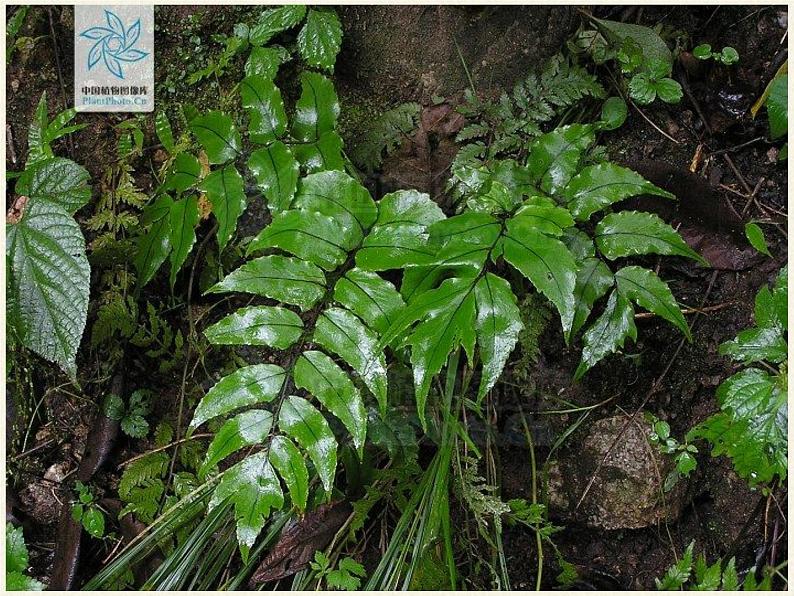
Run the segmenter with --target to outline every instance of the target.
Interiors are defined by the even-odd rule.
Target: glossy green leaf
[[[443,213],[427,194],[412,190],[389,193],[382,198],[378,205],[379,212],[375,225],[363,242],[362,247],[356,254],[356,264],[364,270],[375,271],[399,268],[419,262],[429,262],[433,257],[433,251],[426,246],[429,236],[426,228],[431,224],[444,218]]]
[[[628,110],[626,102],[620,97],[611,97],[606,100],[602,106],[600,126],[603,130],[614,130],[623,125],[627,118]]]
[[[173,202],[170,211],[170,230],[169,241],[172,249],[170,255],[171,268],[170,277],[170,284],[173,289],[177,273],[182,267],[196,240],[195,228],[200,220],[197,197],[193,196]]]
[[[628,88],[630,97],[640,105],[647,105],[651,103],[656,99],[657,93],[655,85],[647,73],[638,73],[631,78]]]
[[[277,214],[272,221],[248,246],[248,254],[269,247],[278,247],[300,258],[310,262],[328,271],[335,269],[346,260],[347,253],[353,246],[351,240],[352,230],[346,230],[332,218],[313,211],[299,210],[291,210]]]
[[[258,47],[253,47],[245,64],[244,71],[246,76],[256,75],[271,81],[276,77],[280,65],[288,58],[288,54],[283,48],[277,47]]]
[[[303,324],[299,316],[293,312],[283,307],[261,306],[251,306],[242,308],[222,319],[205,330],[205,335],[211,344],[220,345],[262,345],[282,349],[286,349],[298,340],[303,331]]]
[[[178,192],[182,192],[196,185],[200,181],[201,166],[197,158],[191,154],[182,152],[176,156],[164,184],[165,190],[172,190]]]
[[[233,292],[243,292],[267,297],[277,301],[298,306],[304,311],[310,309],[325,293],[326,280],[322,270],[306,261],[279,255],[270,255],[250,260],[229,274],[224,279],[208,290],[209,293]]]
[[[626,39],[631,39],[641,46],[645,62],[658,61],[664,63],[667,69],[665,74],[669,73],[672,66],[672,55],[665,42],[654,29],[647,27],[630,23],[598,19],[593,19],[607,36],[619,45]]]
[[[16,194],[26,196],[32,199],[49,201],[54,205],[60,207],[70,215],[88,203],[91,196],[91,190],[87,183],[89,175],[86,169],[70,160],[57,157],[40,161],[33,167],[27,166],[17,181],[15,188]]]
[[[787,82],[788,78],[786,74],[776,76],[770,85],[766,101],[767,112],[769,118],[770,134],[773,139],[776,139],[785,136],[787,131],[787,112],[788,108],[787,93],[788,87]]]
[[[516,212],[512,219],[512,225],[515,230],[532,230],[552,236],[562,236],[565,230],[574,224],[573,218],[568,210],[558,206],[548,198],[533,196],[526,200]]]
[[[680,102],[683,96],[683,90],[680,84],[672,78],[665,77],[655,82],[655,89],[658,96],[661,100],[667,103],[676,104]]]
[[[223,415],[243,407],[265,403],[274,400],[280,391],[286,377],[286,372],[281,367],[271,364],[259,364],[244,367],[224,377],[210,389],[202,399],[196,409],[189,427],[196,428],[205,422],[215,417]]]
[[[205,150],[210,164],[222,164],[237,157],[240,152],[240,136],[230,116],[220,111],[213,111],[193,119],[190,124],[190,128]]]
[[[583,260],[577,275],[574,293],[576,303],[571,335],[573,336],[582,328],[590,314],[593,304],[607,292],[614,282],[612,273],[606,265],[599,259],[591,257]]]
[[[574,293],[577,267],[572,255],[561,241],[517,225],[512,219],[507,221],[507,232],[504,239],[504,258],[517,269],[544,295],[554,304],[560,314],[562,326],[567,341],[570,336],[575,310]]]
[[[340,112],[340,108],[333,83],[325,77],[317,73],[309,72],[303,72],[301,76],[302,93],[296,104],[296,111],[293,119],[292,134],[300,141],[309,142],[318,140],[323,134],[334,130]]]
[[[282,405],[279,416],[279,427],[302,447],[308,454],[326,491],[330,491],[333,485],[337,460],[337,443],[327,422],[321,413],[306,400],[296,396],[289,396]]]
[[[150,281],[168,255],[171,249],[170,238],[170,216],[172,207],[174,203],[170,196],[161,194],[156,201],[145,209],[142,218],[142,223],[149,226],[147,231],[138,238],[136,255],[134,261],[138,274],[138,283],[141,288]]]
[[[553,194],[564,188],[578,171],[583,152],[595,142],[595,129],[593,125],[585,124],[573,124],[560,127],[535,139],[530,145],[527,166],[534,183],[539,185],[540,189],[549,194]]]
[[[378,215],[378,209],[368,190],[348,175],[339,171],[328,171],[309,175],[302,179],[293,204],[294,208],[318,212],[332,218],[349,232],[350,242],[356,244],[360,243],[367,231],[375,221]]]
[[[287,5],[281,7],[267,10],[261,16],[256,24],[250,28],[249,35],[249,41],[252,45],[259,46],[266,44],[271,38],[279,33],[295,26],[302,21],[306,13],[306,8],[302,5]]]
[[[628,256],[649,254],[678,255],[694,259],[703,264],[708,265],[704,259],[688,246],[678,233],[655,214],[632,211],[623,211],[605,216],[597,225],[595,231],[595,242],[600,252],[610,260]]]
[[[299,511],[305,511],[307,504],[309,475],[303,455],[290,439],[282,435],[276,435],[270,442],[269,460],[287,485],[292,501]]]
[[[54,160],[47,160],[27,169],[17,185],[16,191],[28,193],[26,202],[17,201],[7,218],[6,231],[6,286],[8,329],[15,339],[47,360],[56,363],[74,378],[76,372],[75,358],[86,323],[89,293],[90,267],[85,252],[85,241],[79,226],[71,215],[89,193],[84,185],[87,175],[71,176],[69,182],[54,180]],[[79,170],[60,162],[60,169],[73,174]],[[36,172],[42,169],[49,173],[45,175]]]
[[[414,323],[419,322],[411,331],[405,343],[411,346],[411,357],[418,414],[424,428],[425,424],[425,405],[432,378],[443,368],[451,351],[462,345],[472,361],[476,338],[475,325],[475,277],[446,279],[440,286],[417,295],[382,337],[379,345],[384,346],[405,335]]]
[[[166,114],[163,110],[157,112],[155,119],[155,131],[158,138],[164,149],[169,153],[173,153],[175,144],[170,123]]]
[[[720,354],[729,356],[735,360],[747,363],[765,361],[775,363],[781,363],[787,359],[787,343],[782,327],[775,325],[766,327],[757,327],[741,331],[734,340],[721,344],[719,350]]]
[[[248,110],[250,123],[248,131],[250,139],[255,143],[266,144],[284,135],[287,124],[287,118],[282,97],[279,89],[271,80],[255,75],[251,75],[244,78],[240,83],[240,93],[243,107]]]
[[[385,360],[381,352],[377,349],[378,339],[375,333],[367,327],[351,312],[338,308],[329,308],[319,315],[314,334],[314,341],[321,346],[338,356],[353,368],[384,410],[387,397],[387,380]]]
[[[446,268],[451,267],[468,267],[478,271],[483,268],[488,257],[495,248],[500,238],[502,227],[501,223],[494,217],[485,213],[468,212],[442,220],[430,226],[431,244],[442,246],[437,251],[435,257],[430,260],[429,264]],[[530,228],[532,222],[528,219],[523,222]]]
[[[411,348],[411,357],[418,414],[422,427],[426,428],[425,408],[432,378],[441,371],[452,351],[459,346],[463,346],[471,363],[475,344],[475,309],[474,280],[453,278],[445,281],[438,289],[421,294],[409,308],[420,310],[423,314],[423,320],[414,329],[407,341]]]
[[[750,222],[745,225],[745,236],[753,248],[764,255],[771,256],[763,231],[756,223]]]
[[[227,421],[215,435],[209,446],[205,457],[198,474],[202,478],[220,462],[230,455],[236,452],[245,446],[255,445],[264,441],[270,433],[273,416],[268,410],[248,410]]]
[[[247,165],[254,175],[258,187],[266,198],[268,209],[273,213],[278,213],[289,208],[297,188],[299,175],[299,165],[290,148],[280,141],[275,141],[265,148],[261,148],[252,152]]]
[[[200,187],[206,194],[208,199],[212,205],[212,211],[218,222],[217,238],[220,250],[223,250],[236,231],[238,218],[246,208],[246,198],[243,179],[235,167],[231,164],[219,169],[213,170],[201,183]]]
[[[305,389],[322,403],[324,407],[340,420],[351,434],[354,444],[358,449],[362,449],[366,436],[366,424],[367,418],[362,398],[358,390],[348,376],[331,358],[319,351],[306,351],[297,359],[293,374],[295,385],[299,388]]]
[[[618,290],[613,290],[603,313],[588,329],[583,336],[584,347],[582,353],[582,359],[575,373],[575,379],[580,379],[584,373],[607,355],[622,347],[627,336],[636,342],[637,332],[634,320],[634,311],[629,300],[619,294]]]
[[[316,142],[298,144],[293,147],[296,157],[307,173],[335,170],[341,171],[345,169],[345,160],[343,156],[343,141],[340,135],[334,131],[329,131],[322,134]]]
[[[311,66],[327,69],[332,71],[335,63],[336,57],[341,47],[342,33],[341,24],[334,11],[309,9],[305,23],[298,36],[298,47],[302,58]]]
[[[257,452],[224,472],[210,500],[208,508],[211,511],[223,502],[229,502],[234,508],[237,527],[237,537],[244,559],[246,559],[250,548],[263,528],[271,510],[282,508],[284,499],[280,484],[265,452]]]
[[[586,167],[577,174],[561,192],[562,198],[566,201],[571,212],[578,221],[586,221],[595,213],[602,210],[608,206],[630,197],[643,194],[660,196],[671,199],[676,198],[672,194],[652,184],[636,173],[629,169],[608,162]]]
[[[475,295],[477,315],[476,322],[477,342],[483,369],[477,399],[481,400],[495,384],[502,372],[509,356],[515,347],[522,327],[521,314],[516,303],[516,298],[508,282],[499,277],[487,272],[475,285]]]
[[[334,289],[334,299],[360,317],[366,325],[377,332],[382,333],[386,331],[405,304],[399,293],[393,285],[376,274],[355,268],[348,271],[337,282]]]
[[[687,339],[691,340],[691,333],[679,306],[666,283],[659,278],[653,271],[638,266],[628,266],[619,270],[614,275],[618,293],[624,298],[632,300],[638,305],[672,323],[686,335]]]

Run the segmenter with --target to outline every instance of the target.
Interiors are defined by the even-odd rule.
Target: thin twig
[[[184,437],[168,444],[143,453],[126,460],[118,465],[118,469],[124,468],[130,464],[149,455],[163,451],[181,443],[192,440],[211,437],[213,433],[202,433],[188,437]]]

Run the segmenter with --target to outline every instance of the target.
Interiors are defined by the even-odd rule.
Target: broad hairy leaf
[[[174,202],[169,195],[163,194],[144,210],[141,221],[144,226],[148,226],[148,230],[137,238],[137,251],[134,261],[138,275],[138,282],[141,288],[150,281],[168,255],[171,249],[170,239],[171,213]]]
[[[312,66],[332,70],[338,53],[341,47],[342,28],[338,18],[333,11],[309,9],[306,21],[298,36],[298,47],[302,58]]]
[[[475,297],[477,313],[476,324],[477,342],[483,367],[482,375],[477,395],[479,401],[495,384],[502,372],[509,356],[518,341],[519,334],[523,326],[515,295],[507,281],[488,272],[475,285]]]
[[[170,284],[173,289],[177,273],[182,267],[196,240],[195,228],[199,221],[198,200],[194,195],[172,203],[169,216],[170,220],[170,231],[169,240],[171,247],[170,259],[171,265]]]
[[[220,251],[226,246],[236,230],[237,220],[246,207],[246,198],[243,179],[235,167],[231,164],[222,168],[214,170],[202,181],[200,187],[206,194],[212,206],[212,211],[218,221],[217,237]]]
[[[358,449],[362,449],[366,435],[366,414],[360,393],[348,376],[331,358],[319,351],[310,350],[305,352],[297,359],[293,374],[295,385],[299,388],[305,389],[314,396],[333,414],[341,421],[352,435],[354,444]]]
[[[613,290],[603,313],[590,327],[584,334],[583,338],[584,346],[582,353],[582,360],[575,373],[575,379],[580,379],[586,371],[607,355],[622,347],[627,336],[636,342],[637,332],[634,320],[634,311],[629,300],[619,294],[618,290]]]
[[[26,193],[15,201],[7,217],[6,232],[7,294],[8,304],[9,330],[19,342],[46,359],[57,364],[73,377],[76,373],[76,355],[86,322],[90,276],[90,268],[85,252],[85,241],[79,226],[71,214],[86,202],[91,193],[85,185],[88,174],[76,164],[57,159],[41,161],[25,171],[16,186],[17,193]],[[57,177],[59,170],[64,178]]]
[[[600,252],[610,260],[628,256],[648,254],[677,255],[694,259],[707,266],[706,261],[686,244],[678,233],[655,214],[632,211],[623,211],[605,216],[597,225],[595,231],[595,242]]]
[[[91,191],[87,183],[89,175],[86,169],[72,161],[64,158],[56,157],[38,162],[34,167],[27,167],[17,181],[15,188],[16,194],[26,196],[31,199],[46,200],[60,207],[70,215],[74,214],[78,209],[87,204],[91,196]]]
[[[293,395],[288,397],[281,406],[279,417],[279,427],[299,444],[308,454],[317,472],[326,491],[330,491],[333,485],[337,460],[337,444],[333,434],[327,422],[320,412],[306,400]]]
[[[677,302],[666,283],[659,278],[653,271],[637,266],[628,266],[617,271],[614,276],[618,293],[623,297],[650,311],[672,323],[684,333],[687,339],[691,341],[691,332]]]
[[[261,46],[268,42],[273,36],[299,24],[304,18],[306,11],[305,5],[287,5],[281,7],[268,10],[263,13],[256,24],[250,28],[249,35],[249,41],[252,45]]]
[[[215,417],[224,415],[240,408],[269,402],[275,399],[286,378],[286,371],[279,366],[272,364],[257,364],[241,368],[223,378],[210,389],[202,399],[196,409],[189,427],[196,428],[205,422]]]
[[[382,409],[385,408],[387,393],[387,381],[385,361],[382,354],[378,349],[378,339],[375,333],[367,327],[352,312],[338,308],[328,308],[318,317],[313,338],[316,343],[340,357],[354,369],[367,387],[377,399]]]
[[[265,452],[259,452],[249,456],[224,472],[211,498],[208,508],[212,510],[223,502],[229,502],[234,508],[237,525],[237,537],[243,557],[247,559],[248,552],[262,529],[272,509],[280,509],[283,505],[283,493],[277,477]]]
[[[267,297],[281,302],[298,306],[304,311],[309,309],[325,294],[326,282],[324,273],[316,266],[306,261],[280,255],[271,255],[249,260],[207,291],[211,293],[230,292],[243,292]]]
[[[287,118],[282,97],[280,91],[273,81],[258,75],[249,75],[240,82],[240,93],[243,107],[248,110],[250,123],[248,131],[250,139],[254,142],[261,144],[266,144],[284,135],[287,124]]]
[[[748,368],[734,375],[721,384],[717,391],[717,397],[722,410],[691,431],[692,435],[705,438],[713,444],[713,455],[725,454],[730,457],[738,474],[752,485],[769,482],[776,476],[784,480],[787,474],[787,394],[781,380],[760,369]]]
[[[237,157],[240,151],[240,136],[230,116],[220,111],[212,111],[204,115],[194,118],[190,124],[190,128],[205,150],[210,164],[223,164]]]
[[[243,447],[259,444],[265,440],[270,433],[273,415],[267,410],[247,410],[228,420],[215,435],[208,449],[204,460],[199,471],[199,476],[203,477],[222,460]]]
[[[631,39],[642,47],[644,63],[656,61],[664,63],[667,67],[667,74],[672,67],[672,55],[664,40],[651,28],[635,24],[609,20],[593,19],[604,33],[619,45],[626,39]]]
[[[274,214],[288,209],[297,189],[299,174],[299,165],[290,148],[281,141],[275,141],[266,147],[255,150],[251,155],[247,164],[256,179],[257,185],[264,195],[267,201],[268,209]]]
[[[325,133],[334,131],[336,127],[336,122],[340,112],[340,107],[333,84],[329,79],[317,73],[309,72],[303,72],[301,76],[302,93],[295,106],[296,110],[293,120],[292,133],[299,141],[307,142],[316,141]]]
[[[225,317],[205,330],[205,335],[211,344],[222,345],[262,345],[282,349],[286,349],[298,340],[303,331],[303,324],[299,316],[286,308],[270,306],[252,306],[242,308]]]
[[[672,194],[652,184],[630,169],[610,163],[603,163],[583,168],[561,192],[561,196],[568,202],[568,206],[573,216],[579,221],[587,221],[591,215],[603,209],[608,206],[630,197],[645,194],[655,195],[671,199],[676,198]]]

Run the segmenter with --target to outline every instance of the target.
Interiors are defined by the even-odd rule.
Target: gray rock
[[[570,445],[550,467],[547,488],[551,514],[569,521],[607,530],[640,528],[652,525],[664,520],[670,521],[680,514],[686,499],[686,479],[681,479],[671,492],[663,493],[663,481],[674,466],[672,458],[663,454],[649,440],[652,428],[639,413],[634,420],[623,415],[602,419],[594,423],[578,441]],[[602,461],[604,462],[581,504],[577,505]]]

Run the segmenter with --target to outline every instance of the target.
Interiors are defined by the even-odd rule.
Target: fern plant
[[[582,229],[594,215],[631,196],[644,193],[674,198],[632,171],[608,162],[582,167],[586,151],[594,145],[596,133],[607,120],[596,123],[567,125],[539,137],[530,146],[526,166],[509,160],[497,164],[498,172],[465,197],[467,210],[429,226],[431,254],[408,266],[400,289],[408,306],[387,330],[380,346],[393,342],[410,347],[419,415],[424,424],[424,408],[432,377],[441,370],[450,351],[462,346],[473,366],[477,344],[483,368],[478,400],[494,385],[518,339],[522,326],[511,282],[496,272],[504,261],[522,275],[557,308],[566,342],[585,325],[595,302],[610,293],[603,314],[585,331],[583,357],[576,374],[577,379],[606,355],[621,347],[627,336],[636,339],[633,303],[671,322],[689,337],[689,328],[667,284],[649,269],[630,265],[613,272],[607,263],[626,257],[648,254],[678,255],[704,262],[669,225],[654,214],[630,211],[611,212],[597,221],[592,238]]]
[[[221,252],[235,234],[238,219],[247,206],[245,182],[240,170],[243,162],[254,178],[270,209],[275,212],[286,208],[295,193],[301,169],[308,173],[332,169],[344,169],[341,138],[335,129],[340,106],[331,80],[316,72],[306,71],[300,75],[302,92],[295,105],[295,112],[290,129],[282,95],[274,80],[285,57],[280,48],[264,46],[274,36],[305,22],[298,36],[299,54],[308,66],[331,71],[341,43],[341,27],[335,13],[292,5],[264,11],[258,23],[247,32],[251,50],[245,65],[245,77],[239,84],[239,99],[248,116],[247,138],[260,147],[249,154],[242,147],[242,137],[234,117],[218,110],[188,115],[189,128],[202,150],[196,154],[188,150],[190,145],[174,144],[170,122],[164,114],[158,115],[156,130],[163,146],[170,155],[160,190],[144,212],[144,224],[148,230],[137,241],[136,267],[140,286],[147,284],[168,257],[171,268],[170,282],[173,286],[196,241],[196,226],[212,212],[217,222],[216,238]]]
[[[419,104],[412,102],[408,102],[399,105],[382,113],[372,124],[362,139],[355,145],[350,157],[356,165],[371,173],[378,169],[382,163],[384,157],[392,154],[399,147],[412,131],[416,129],[421,108]]]
[[[365,188],[344,173],[332,170],[303,177],[289,208],[279,212],[248,246],[249,255],[274,248],[279,252],[250,260],[212,288],[211,292],[246,292],[296,307],[302,314],[284,306],[246,306],[204,330],[212,345],[261,345],[282,351],[281,364],[257,364],[245,367],[220,380],[199,403],[190,428],[195,428],[214,417],[223,416],[241,408],[273,403],[271,411],[253,408],[234,417],[222,427],[209,449],[202,470],[205,475],[218,463],[246,445],[262,445],[264,449],[240,461],[223,474],[210,505],[211,509],[228,498],[235,506],[241,551],[248,552],[271,509],[283,506],[283,495],[275,470],[284,480],[294,506],[303,511],[308,503],[308,470],[296,443],[307,453],[327,494],[333,486],[337,457],[337,442],[328,422],[311,398],[315,399],[347,428],[357,449],[362,449],[366,435],[366,417],[360,383],[385,408],[387,391],[386,364],[378,344],[382,333],[405,305],[395,287],[373,271],[399,268],[425,252],[426,226],[442,218],[441,210],[427,196],[413,191],[397,191],[375,203]],[[334,356],[354,371],[354,375],[339,366]]]
[[[691,438],[704,438],[713,444],[712,455],[727,455],[732,461],[737,474],[752,486],[769,483],[776,479],[783,482],[787,474],[787,304],[787,265],[781,271],[772,289],[763,286],[755,298],[755,327],[740,332],[735,339],[720,345],[720,353],[744,365],[757,365],[744,368],[727,379],[716,389],[720,411],[690,431]]]
[[[449,186],[456,195],[465,192],[478,177],[477,172],[494,160],[523,153],[529,141],[542,134],[541,126],[573,107],[585,97],[602,98],[606,92],[594,76],[559,54],[550,60],[541,74],[530,73],[527,77],[516,84],[511,94],[503,93],[497,101],[480,99],[472,88],[465,91],[465,103],[457,109],[467,118],[467,124],[458,134],[456,140],[463,144],[452,164]]]

